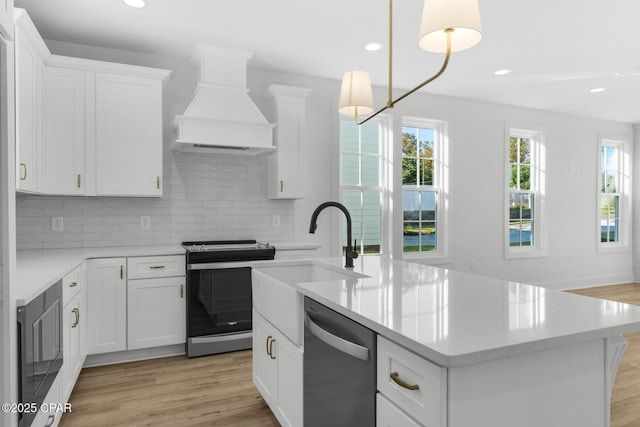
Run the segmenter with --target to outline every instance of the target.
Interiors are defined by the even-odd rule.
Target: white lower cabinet
[[[376,398],[376,427],[423,427],[423,426],[410,417],[387,399],[380,393],[377,393]]]
[[[164,278],[129,280],[127,287],[127,319],[128,331],[127,346],[128,350],[183,343],[185,342],[185,331],[186,325],[184,289],[184,277],[171,278]]]
[[[94,259],[88,261],[88,308],[89,314],[88,354],[96,354],[161,346],[184,343],[186,334],[185,293],[185,264],[184,255]]]
[[[126,280],[126,258],[106,258],[104,259],[92,259],[88,261],[87,276],[88,284],[87,288],[88,316],[88,325],[87,346],[88,354],[95,354],[126,350],[127,341],[126,336],[127,297]]]
[[[380,408],[378,414],[377,426],[410,426],[447,427],[447,369],[434,364],[399,345],[379,335],[377,346],[377,388],[379,392],[377,400],[384,399],[382,408],[383,414],[380,420]],[[404,417],[393,417],[391,413],[401,413]]]
[[[284,426],[296,427],[303,425],[303,350],[291,342],[270,323],[254,310],[253,315],[253,379],[256,386],[280,423]]]

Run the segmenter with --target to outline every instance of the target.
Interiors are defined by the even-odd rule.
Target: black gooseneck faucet
[[[346,259],[346,263],[345,267],[352,268],[354,267],[353,263],[353,259],[357,258],[358,254],[351,245],[352,231],[352,225],[350,213],[348,211],[345,206],[337,202],[329,201],[323,203],[316,208],[312,215],[309,229],[309,233],[314,234],[317,227],[317,218],[320,212],[327,207],[332,206],[341,210],[345,214],[347,225],[347,238]]]

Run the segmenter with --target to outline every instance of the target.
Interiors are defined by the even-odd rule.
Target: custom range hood
[[[174,126],[175,140],[171,149],[177,151],[207,153],[257,155],[274,150],[273,142],[273,124],[269,123],[250,98],[246,86],[246,63],[253,54],[249,52],[202,45],[196,45],[191,59],[197,67],[198,77],[194,98],[183,114],[175,117]]]

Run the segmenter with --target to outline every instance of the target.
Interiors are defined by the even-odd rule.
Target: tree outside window
[[[439,192],[436,169],[437,168],[436,129],[414,126],[402,126],[402,174],[403,196],[403,252],[433,252],[438,250],[439,206]]]

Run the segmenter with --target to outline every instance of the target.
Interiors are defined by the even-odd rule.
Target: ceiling
[[[118,0],[15,0],[15,6],[26,9],[44,38],[82,44],[188,58],[195,43],[248,50],[255,53],[248,66],[339,80],[348,69],[368,69],[374,85],[387,87],[387,0],[147,0],[147,8],[131,9]],[[479,0],[483,31],[483,40],[470,50],[454,53],[446,73],[421,91],[429,93],[481,100],[631,123],[640,123],[640,0]],[[409,89],[439,69],[444,55],[422,51],[416,45],[423,0],[404,0],[394,2],[394,88]],[[366,52],[362,46],[371,41],[381,42],[386,48],[377,52]],[[512,73],[502,76],[493,75],[498,69],[511,69]],[[601,93],[590,93],[590,88],[608,88]]]

